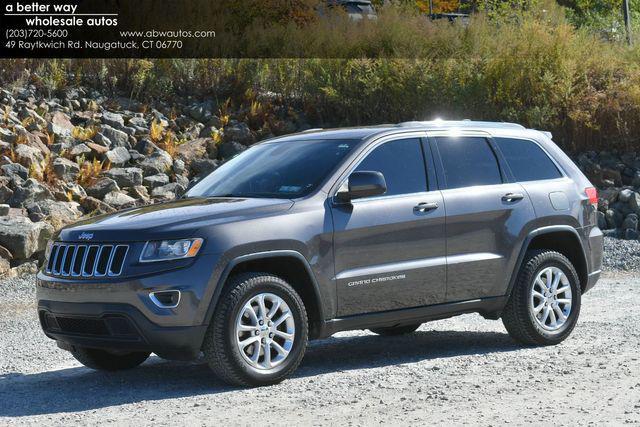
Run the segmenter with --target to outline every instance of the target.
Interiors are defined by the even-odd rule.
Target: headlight
[[[151,262],[189,258],[196,256],[202,245],[204,239],[198,238],[194,239],[167,240],[161,241],[148,241],[144,247],[140,258],[140,262]]]

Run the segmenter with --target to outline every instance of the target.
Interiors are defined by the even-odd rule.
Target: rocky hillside
[[[94,90],[71,87],[58,97],[46,97],[32,85],[11,90],[0,89],[0,275],[16,275],[34,271],[42,258],[47,241],[58,228],[74,222],[87,215],[95,215],[146,204],[168,201],[182,195],[190,184],[214,170],[219,164],[257,141],[272,136],[271,129],[278,129],[277,133],[289,133],[310,127],[303,119],[304,115],[269,103],[270,117],[259,117],[260,103],[253,103],[250,111],[231,111],[227,103],[219,105],[212,101],[168,105],[161,103],[152,108],[126,98],[108,97]],[[640,159],[637,155],[588,152],[575,157],[578,164],[601,190],[598,221],[608,234],[629,239],[638,239],[638,219],[640,212]]]
[[[11,91],[0,89],[0,274],[16,275],[35,270],[48,240],[57,229],[88,215],[102,214],[139,205],[168,201],[182,195],[191,183],[212,171],[224,160],[233,156],[258,140],[272,136],[269,127],[257,121],[246,120],[247,112],[227,112],[228,105],[217,106],[213,101],[180,105],[161,105],[151,108],[131,101],[127,98],[108,98],[97,92],[78,88],[68,89],[60,98],[50,98],[40,95],[34,86]],[[291,132],[310,127],[293,118],[285,110],[275,124],[281,132]],[[280,114],[274,106],[271,114]]]

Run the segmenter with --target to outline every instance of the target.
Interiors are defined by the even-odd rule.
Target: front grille
[[[60,242],[54,244],[50,253],[45,272],[53,276],[68,277],[113,277],[121,275],[124,265],[125,260],[129,247],[128,245],[111,245],[107,244],[99,245],[75,244],[69,244]]]

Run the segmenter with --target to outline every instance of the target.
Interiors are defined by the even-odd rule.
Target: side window
[[[562,177],[562,175],[554,163],[542,149],[537,144],[532,141],[519,139],[501,138],[495,138],[496,143],[504,156],[516,180],[520,182],[538,180],[553,179]]]
[[[457,188],[484,185],[501,184],[502,180],[497,160],[493,151],[484,137],[438,137],[436,143],[443,165],[447,188]]]
[[[387,186],[387,191],[384,195],[391,195],[406,194],[426,191],[427,185],[423,154],[419,139],[405,139],[387,142],[376,148],[370,153],[366,157],[357,167],[355,171],[376,171],[380,172],[384,175]]]

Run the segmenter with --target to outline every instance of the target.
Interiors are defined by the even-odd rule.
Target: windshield
[[[259,144],[241,153],[221,166],[197,184],[187,193],[186,197],[246,197],[269,198],[296,198],[306,196],[316,189],[327,176],[356,145],[357,140],[302,140]]]

